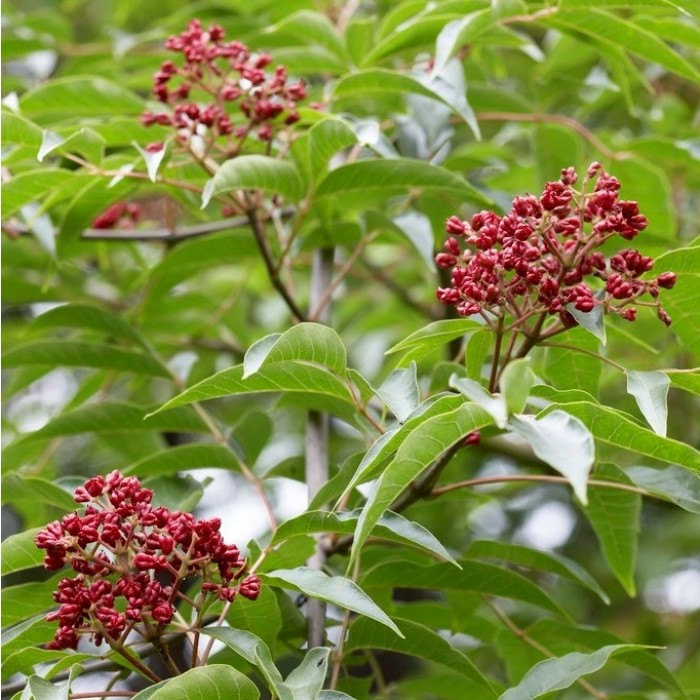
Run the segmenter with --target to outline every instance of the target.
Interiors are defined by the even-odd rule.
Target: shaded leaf
[[[495,698],[496,694],[488,680],[466,654],[451,646],[450,642],[428,627],[406,619],[401,619],[400,623],[405,635],[403,639],[391,634],[383,627],[369,620],[361,618],[353,622],[345,648],[347,652],[357,649],[380,649],[400,653],[435,662],[456,670],[459,674],[492,692],[490,696]]]
[[[146,457],[121,471],[125,474],[133,474],[140,477],[149,476],[171,475],[181,471],[197,469],[216,468],[222,468],[234,471],[240,471],[240,463],[231,450],[217,445],[201,444],[189,444],[166,449]]]
[[[632,492],[610,488],[598,488],[589,490],[589,503],[583,511],[589,521],[599,540],[606,562],[627,593],[631,596],[635,595],[636,590],[634,578],[641,506],[641,495]],[[628,484],[632,483],[620,469],[611,465],[601,465],[596,471],[596,478]]]
[[[3,477],[2,481],[3,495],[3,503],[7,503],[9,497],[14,501],[28,501],[38,504],[44,504],[52,506],[64,511],[73,511],[77,507],[71,494],[48,480],[38,477],[25,476],[18,473],[10,473]]]
[[[675,503],[680,507],[691,512],[700,513],[700,477],[687,470],[672,465],[660,469],[638,466],[627,468],[624,472],[634,484]]]

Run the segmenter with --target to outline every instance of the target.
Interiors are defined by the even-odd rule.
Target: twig
[[[504,476],[484,477],[467,480],[435,488],[431,491],[430,498],[461,489],[484,485],[517,482],[535,482],[565,484],[571,483],[565,477],[549,475],[502,475]],[[627,491],[649,497],[658,497],[654,494],[642,488],[627,484],[594,479],[587,480],[587,486],[604,487]]]
[[[263,228],[257,214],[257,210],[251,209],[247,212],[247,217],[253,232],[255,240],[262,256],[270,281],[283,299],[297,321],[302,321],[306,320],[306,316],[300,309],[291,295],[281,278],[268,246]]]
[[[486,596],[482,596],[483,600],[514,635],[520,639],[526,644],[548,658],[556,658],[556,654],[533,638],[523,629],[518,626],[502,609]],[[606,694],[598,690],[583,678],[578,678],[577,683],[598,700],[605,700]]]
[[[348,608],[344,613],[340,633],[338,647],[332,654],[333,664],[329,686],[330,690],[336,690],[344,656],[344,648],[350,620],[351,612]],[[357,582],[360,572],[360,557],[358,556],[355,560],[352,578],[353,582]]]
[[[478,121],[514,121],[540,123],[552,123],[564,125],[576,131],[597,150],[610,160],[620,160],[631,156],[625,152],[616,152],[607,147],[599,138],[584,125],[571,117],[560,115],[529,113],[492,112],[480,112],[475,114]]]

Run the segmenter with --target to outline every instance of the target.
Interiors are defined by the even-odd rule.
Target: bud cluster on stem
[[[559,181],[547,183],[541,197],[529,195],[515,198],[510,211],[502,217],[491,211],[478,212],[467,222],[454,215],[447,220],[445,251],[435,256],[439,268],[451,270],[451,286],[437,289],[437,300],[455,308],[462,316],[481,315],[491,326],[498,319],[510,322],[504,329],[520,332],[529,338],[529,346],[578,324],[571,310],[587,313],[598,307],[633,322],[636,318],[637,305],[654,306],[661,321],[669,326],[671,319],[658,300],[660,288],[671,289],[677,280],[673,272],[665,272],[652,279],[640,279],[653,268],[654,261],[633,249],[624,249],[609,257],[599,250],[610,238],[634,239],[649,224],[636,202],[619,199],[620,181],[604,171],[599,163],[593,163],[586,172],[580,190],[575,187],[578,177],[573,167],[563,169]],[[548,325],[547,317],[555,317]]]
[[[225,30],[217,24],[205,29],[198,20],[192,20],[185,31],[166,40],[166,48],[184,57],[184,65],[178,66],[174,61],[166,60],[154,76],[153,93],[158,100],[170,107],[172,111],[157,113],[145,111],[140,120],[146,126],[157,124],[175,127],[179,141],[188,145],[196,138],[204,139],[207,153],[213,146],[220,149],[227,158],[238,154],[245,139],[253,132],[261,142],[271,142],[279,128],[300,120],[296,104],[307,97],[304,81],[289,82],[286,67],[279,65],[271,72],[267,70],[273,58],[267,53],[254,54],[240,41],[225,42]],[[225,138],[225,145],[216,142],[219,137]]]
[[[46,552],[44,567],[51,572],[70,565],[76,575],[61,580],[53,596],[59,607],[45,618],[60,623],[54,639],[47,647],[54,649],[77,648],[80,635],[88,635],[98,646],[104,639],[112,648],[121,649],[129,632],[136,632],[160,650],[166,625],[172,621],[178,604],[192,605],[198,624],[207,605],[216,599],[231,602],[238,593],[254,601],[260,593],[260,579],[254,575],[246,576],[247,565],[237,546],[224,543],[218,518],[197,520],[192,514],[152,505],[153,491],[143,487],[137,477],[125,477],[117,470],[105,476],[97,476],[89,479],[75,491],[75,502],[87,505],[82,514],[74,512],[50,524],[36,535],[35,545]],[[183,592],[182,585],[187,578],[189,586],[197,581],[192,577],[199,577],[201,585],[195,601]]]

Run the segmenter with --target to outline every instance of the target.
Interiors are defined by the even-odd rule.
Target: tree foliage
[[[137,698],[370,698],[698,698],[700,450],[698,420],[700,322],[699,147],[694,120],[700,94],[698,6],[691,2],[476,0],[342,2],[20,2],[4,8],[3,188],[4,402],[3,505],[3,698],[64,698],[105,689]],[[100,590],[78,610],[66,609],[97,582]]]

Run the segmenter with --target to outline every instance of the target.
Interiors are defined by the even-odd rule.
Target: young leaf
[[[268,193],[281,195],[291,202],[297,202],[303,195],[302,183],[298,173],[293,165],[289,162],[262,155],[243,155],[224,162],[211,179],[206,183],[202,196],[202,208],[207,207],[213,197],[225,193],[240,190],[261,190]]]
[[[485,410],[493,417],[494,421],[499,428],[505,428],[508,416],[508,407],[506,403],[505,397],[499,394],[491,395],[487,390],[483,388],[479,382],[466,378],[460,378],[456,374],[451,376],[449,386],[457,390]]]
[[[384,354],[405,353],[419,349],[426,352],[443,345],[455,339],[477,331],[482,331],[486,328],[476,321],[468,319],[450,319],[433,322],[414,332],[388,350]]]
[[[404,423],[410,415],[420,404],[420,392],[417,380],[417,368],[416,363],[412,361],[408,367],[394,370],[375,392],[389,408],[400,423]]]
[[[606,561],[626,592],[633,597],[636,591],[634,576],[638,541],[639,521],[641,506],[641,495],[619,489],[605,488],[589,489],[589,502],[584,512],[599,540]],[[601,465],[596,471],[596,478],[628,484],[632,483],[621,469],[610,465]]]
[[[524,409],[526,403],[535,380],[529,365],[529,358],[523,358],[509,363],[503,372],[499,382],[500,388],[507,404],[509,413],[521,413]]]
[[[568,479],[576,495],[583,504],[587,504],[586,486],[589,474],[594,462],[595,455],[593,437],[584,424],[577,418],[562,410],[555,410],[538,419],[528,415],[515,416],[510,419],[509,426],[513,431],[529,442],[537,456]]]
[[[444,665],[455,670],[464,677],[490,692],[486,695],[495,698],[496,694],[488,680],[468,656],[454,647],[438,633],[423,625],[406,619],[401,619],[400,623],[405,635],[403,639],[391,634],[383,627],[367,619],[361,618],[353,622],[345,648],[347,652],[357,649],[380,649],[405,654]]]
[[[500,696],[499,700],[532,700],[548,693],[558,690],[562,690],[569,687],[581,677],[597,671],[605,665],[610,658],[617,655],[650,647],[642,645],[621,644],[606,646],[592,653],[573,652],[558,658],[548,659],[537,664],[529,671],[518,685],[510,689]]]
[[[291,700],[308,700],[317,698],[323,686],[328,667],[328,659],[331,649],[324,647],[317,647],[309,650],[304,657],[300,665],[293,669],[285,679],[285,685],[291,692]],[[280,700],[284,700],[281,695]]]
[[[295,361],[314,364],[327,368],[339,375],[344,375],[346,371],[347,356],[345,348],[337,332],[325,325],[317,323],[299,323],[282,334],[272,334],[255,343],[247,352],[244,361],[244,370],[243,379],[246,379],[262,368],[281,362]]]
[[[669,377],[662,372],[657,371],[645,372],[628,370],[626,373],[627,377],[627,390],[635,399],[640,410],[649,424],[659,436],[665,437],[667,432],[667,398],[670,381]]]
[[[403,638],[401,631],[383,611],[359,586],[349,579],[338,576],[329,576],[322,572],[305,567],[300,567],[296,569],[279,569],[265,574],[265,580],[272,585],[284,587],[291,586],[294,590],[298,590],[308,595],[353,611],[366,616],[385,625]]]
[[[177,698],[184,700],[259,700],[260,693],[253,683],[246,676],[229,665],[217,664],[212,664],[201,667],[196,667],[151,688],[147,688],[133,696],[133,700],[170,700]]]
[[[354,560],[379,519],[406,487],[452,446],[469,433],[491,424],[494,420],[485,410],[473,404],[466,403],[453,411],[427,419],[410,432],[397,451],[394,457],[384,470],[367,501],[357,524],[351,556]]]

